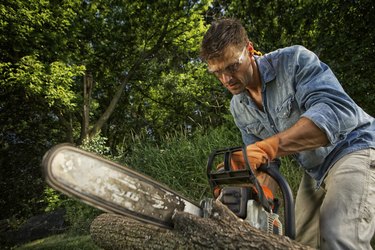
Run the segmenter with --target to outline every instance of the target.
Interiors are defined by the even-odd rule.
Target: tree
[[[0,155],[1,161],[0,188],[8,192],[2,192],[1,203],[3,210],[1,217],[6,218],[12,215],[29,215],[34,213],[44,206],[41,201],[44,187],[39,166],[43,153],[56,142],[68,140],[74,136],[66,132],[65,126],[71,126],[72,118],[68,115],[64,117],[64,113],[72,114],[76,107],[75,102],[77,95],[74,91],[75,78],[82,75],[84,68],[76,64],[72,64],[67,58],[68,51],[64,49],[71,35],[69,28],[75,17],[74,9],[79,6],[80,1],[66,1],[62,3],[57,3],[46,1],[5,1],[0,4],[1,19],[0,26],[0,55],[1,59],[0,68],[0,134],[1,142]]]
[[[90,43],[95,49],[92,59],[87,66],[93,74],[93,78],[97,87],[93,93],[93,98],[98,104],[99,109],[93,110],[92,125],[88,137],[92,136],[100,130],[111,139],[113,145],[127,137],[131,137],[129,127],[136,133],[144,132],[157,136],[167,131],[174,130],[187,122],[191,122],[201,112],[213,113],[212,108],[207,101],[207,97],[213,99],[219,91],[213,84],[212,78],[208,80],[200,62],[196,60],[200,41],[205,30],[202,14],[207,8],[209,2],[203,1],[142,1],[125,4],[116,1],[111,4],[111,11],[96,15],[103,20],[103,28]],[[200,96],[202,97],[191,100],[191,96]],[[201,123],[205,124],[210,118],[206,118]],[[187,89],[191,83],[196,86]],[[196,88],[199,84],[205,87]],[[219,103],[224,103],[222,98]],[[112,137],[115,133],[117,138]],[[209,83],[208,87],[203,85]]]
[[[318,13],[316,20],[318,28],[316,34],[316,46],[321,56],[333,69],[345,88],[354,100],[370,114],[375,116],[375,108],[373,104],[375,100],[374,94],[375,88],[374,82],[375,74],[373,70],[375,63],[372,59],[375,55],[375,35],[374,31],[375,25],[375,3],[370,0],[361,0],[357,1],[322,1],[320,8],[330,10],[323,13]]]
[[[0,54],[1,58],[0,71],[1,95],[0,110],[2,145],[1,187],[5,190],[11,181],[20,196],[26,195],[22,202],[28,204],[24,199],[36,202],[42,206],[43,186],[39,165],[44,152],[54,144],[61,142],[73,142],[79,144],[100,132],[109,139],[109,143],[114,149],[125,140],[125,147],[132,143],[123,139],[131,137],[133,133],[147,133],[154,138],[165,132],[178,128],[185,122],[193,120],[204,125],[210,120],[217,120],[220,124],[220,119],[213,117],[217,111],[223,109],[224,98],[214,107],[206,101],[209,98],[213,99],[217,96],[216,92],[225,97],[214,85],[213,81],[208,81],[201,64],[196,58],[200,40],[205,28],[202,15],[208,7],[209,1],[82,1],[76,0],[54,1],[50,0],[38,1],[6,1],[0,5],[2,16],[0,24]],[[17,210],[16,202],[10,195],[2,199],[6,205]],[[21,172],[29,175],[33,183],[19,178]],[[193,91],[206,91],[194,99],[189,98],[197,94]],[[207,118],[201,119],[200,112],[208,112]],[[186,90],[183,86],[192,83],[196,84],[191,88]],[[194,83],[195,80],[208,82],[208,85]],[[29,210],[30,214],[41,207],[37,206]],[[12,213],[14,209],[9,209],[10,213],[1,214],[5,217]],[[22,147],[27,152],[19,152]],[[5,99],[12,95],[13,100]],[[35,184],[37,188],[29,188]],[[9,176],[14,176],[10,181]]]

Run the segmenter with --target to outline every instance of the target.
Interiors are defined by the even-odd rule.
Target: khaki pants
[[[306,174],[303,177],[296,198],[296,240],[302,243],[318,249],[330,250],[341,249],[371,249],[370,242],[375,230],[375,149],[367,149],[354,152],[345,156],[336,163],[329,172],[319,190],[315,190],[315,186],[316,182]]]

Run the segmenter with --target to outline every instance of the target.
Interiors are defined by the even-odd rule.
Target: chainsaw
[[[141,173],[97,155],[67,144],[59,144],[50,149],[43,157],[42,165],[43,171],[47,184],[53,188],[69,196],[76,198],[94,207],[104,211],[131,217],[140,221],[167,228],[173,228],[172,217],[177,210],[205,218],[211,209],[212,199],[206,198],[198,204],[189,200],[166,186]],[[285,227],[283,227],[278,214],[280,202],[266,186],[261,185],[251,168],[244,147],[232,147],[213,151],[210,155],[207,164],[207,176],[214,198],[219,200],[240,218],[261,230],[287,236],[291,239],[295,239],[294,204],[292,192],[286,180],[278,171],[279,162],[273,162],[257,168],[274,179],[278,185],[282,193],[284,220]],[[241,149],[243,153],[246,167],[240,170],[233,170],[230,163],[231,155]],[[223,168],[216,169],[217,161],[224,161]]]

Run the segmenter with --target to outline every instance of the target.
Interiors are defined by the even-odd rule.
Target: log
[[[96,245],[104,249],[212,249],[299,249],[312,249],[288,238],[289,237],[266,233],[253,227],[248,223],[243,221],[234,214],[224,205],[218,201],[214,201],[212,212],[208,218],[203,218],[182,212],[176,212],[173,219],[174,229],[168,229],[145,223],[124,216],[113,214],[103,214],[97,217],[92,223],[90,229],[91,236]]]

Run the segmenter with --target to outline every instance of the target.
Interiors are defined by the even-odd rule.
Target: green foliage
[[[71,198],[65,196],[49,187],[46,187],[44,195],[44,201],[47,205],[45,212],[49,212],[54,210],[58,208],[64,208],[66,212],[65,219],[69,226],[69,233],[73,235],[79,235],[88,234],[91,221],[101,213],[101,211],[83,203],[81,201]]]
[[[99,74],[95,75],[95,80],[104,87],[98,91],[102,94],[96,98],[102,109],[122,81],[125,85],[124,90],[118,104],[121,108],[115,110],[102,132],[109,140],[111,145],[115,145],[123,142],[123,138],[130,138],[132,133],[139,133],[149,129],[156,138],[162,137],[165,132],[177,129],[184,124],[199,126],[217,125],[223,122],[216,114],[227,112],[222,102],[228,101],[216,81],[208,77],[202,70],[204,66],[197,60],[200,41],[207,28],[204,22],[203,13],[208,7],[209,1],[154,1],[137,1],[130,5],[123,6],[120,2],[116,6],[115,11],[102,13],[111,28],[116,26],[116,30],[110,30],[111,36],[107,46],[98,48],[97,53],[102,54],[101,50],[112,50],[117,47],[116,56],[127,60],[112,59],[103,67],[112,67],[110,75]],[[200,85],[204,88],[189,88],[193,81],[195,85]],[[119,19],[124,21],[124,25],[115,26]],[[101,113],[94,113],[95,119]],[[110,51],[103,54],[111,54],[115,52]],[[102,64],[108,57],[98,63]],[[191,98],[196,95],[200,98]],[[115,46],[109,45],[116,42]],[[213,104],[207,106],[208,102]]]
[[[70,66],[60,61],[56,61],[48,65],[44,65],[38,58],[37,56],[26,56],[20,59],[19,63],[14,64],[14,67],[10,67],[9,64],[2,66],[0,73],[6,77],[3,81],[4,86],[10,85],[8,86],[15,88],[20,87],[24,89],[27,97],[34,96],[38,96],[40,99],[45,101],[49,107],[53,107],[56,109],[62,109],[73,110],[77,105],[76,101],[77,97],[75,92],[72,89],[73,84],[75,83],[74,78],[84,74],[85,66]]]
[[[317,17],[317,22],[319,26],[316,37],[321,58],[331,65],[337,75],[352,98],[371,115],[375,116],[375,108],[373,104],[375,100],[373,93],[375,92],[375,83],[374,85],[375,73],[374,71],[375,63],[373,59],[375,55],[375,18],[375,2],[370,0],[348,1],[325,1],[322,7],[331,11],[320,13]]]
[[[66,211],[65,218],[69,225],[69,233],[72,235],[80,235],[89,234],[89,231],[91,223],[98,215],[102,213],[101,211],[78,200],[68,198],[63,201],[62,206]]]
[[[49,187],[46,187],[44,193],[44,201],[47,205],[47,207],[45,209],[46,212],[49,212],[61,207],[63,203],[63,200],[62,195],[55,190]]]
[[[143,112],[145,118],[152,129],[154,134],[159,135],[167,134],[169,130],[174,130],[183,124],[190,125],[194,128],[202,127],[206,128],[213,125],[219,125],[226,121],[222,116],[228,113],[229,99],[218,80],[213,78],[207,74],[206,66],[199,62],[193,61],[185,64],[183,70],[167,70],[161,74],[158,80],[158,84],[152,85],[149,89],[149,94],[145,100],[147,106]]]
[[[4,0],[0,5],[1,20],[0,23],[0,44],[1,52],[0,54],[2,61],[16,63],[21,57],[38,54],[42,56],[47,63],[66,58],[75,49],[71,42],[76,42],[74,32],[76,28],[71,26],[77,18],[77,14],[76,10],[80,8],[82,1],[78,0],[51,1],[47,0],[40,1],[36,0],[25,1],[19,0]]]
[[[87,151],[99,154],[104,156],[108,156],[110,152],[110,148],[106,145],[107,139],[99,134],[98,134],[94,137],[85,139],[80,147],[81,148]]]
[[[1,192],[0,205],[3,209],[0,218],[6,218],[12,215],[19,217],[24,217],[43,212],[46,205],[43,201],[45,187],[40,168],[40,164],[43,154],[53,145],[59,142],[66,141],[72,142],[73,131],[78,121],[72,119],[72,114],[81,108],[77,103],[78,97],[75,85],[80,78],[84,69],[81,62],[71,62],[75,49],[67,44],[71,41],[77,41],[71,37],[75,30],[72,25],[76,16],[75,10],[79,7],[82,1],[78,0],[56,1],[37,1],[5,0],[0,3],[0,122],[0,188],[8,192]]]

